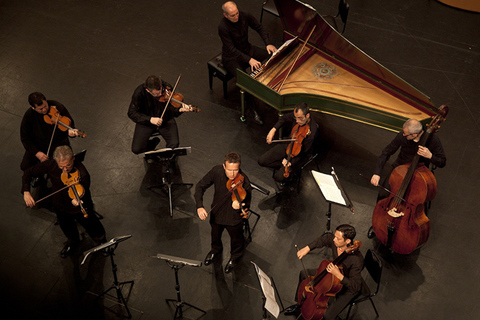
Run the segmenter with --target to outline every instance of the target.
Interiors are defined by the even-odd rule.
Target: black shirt
[[[420,141],[416,142],[413,140],[409,140],[403,135],[403,131],[400,131],[394,139],[383,150],[377,161],[377,165],[373,174],[381,175],[383,167],[390,157],[392,155],[400,148],[399,154],[393,165],[394,168],[400,165],[406,164],[411,162],[417,153]],[[424,163],[427,168],[430,162],[439,168],[443,168],[446,164],[446,157],[441,143],[438,137],[433,132],[425,144],[432,154],[432,159],[427,159],[421,156],[419,162]]]
[[[150,122],[151,117],[160,117],[165,109],[166,102],[161,102],[146,91],[146,84],[141,84],[134,91],[128,111],[128,117],[136,123],[144,125],[153,125]],[[171,103],[170,103],[163,117],[162,127],[170,120],[182,114],[178,108],[173,107]],[[169,88],[171,91],[171,85],[162,80],[162,84],[163,88]]]
[[[32,176],[36,176],[42,174],[48,174],[49,177],[52,183],[52,193],[61,189],[66,186],[61,179],[62,171],[58,166],[55,160],[51,159],[29,168],[24,172],[22,179],[22,193],[26,191],[30,191],[30,181]],[[80,198],[83,202],[82,205],[89,211],[93,209],[93,204],[89,188],[90,188],[90,176],[84,165],[80,162],[75,161],[74,168],[71,173],[78,169],[80,179],[80,183],[84,190],[84,195]],[[82,212],[79,206],[74,206],[71,201],[72,201],[68,193],[69,187],[51,196],[52,197],[54,206],[56,211],[65,213],[74,214]]]
[[[342,267],[342,272],[344,276],[343,280],[340,282],[346,289],[341,288],[350,294],[355,294],[361,290],[362,284],[362,279],[361,272],[363,268],[364,262],[364,258],[362,254],[358,249],[354,253],[348,254],[346,258],[340,263],[339,267]],[[312,250],[318,248],[327,247],[331,249],[334,260],[339,256],[337,249],[333,241],[334,235],[331,233],[326,233],[321,236],[317,238],[311,243],[307,246]]]
[[[263,28],[261,24],[250,14],[245,12],[239,11],[239,19],[235,24],[223,16],[218,27],[218,33],[222,42],[222,57],[223,61],[237,60],[247,64],[251,57],[250,53],[252,46],[248,39],[248,27],[250,27],[260,35],[266,45],[270,44],[268,33]]]
[[[46,154],[49,146],[53,131],[55,130],[48,157],[52,155],[55,148],[61,145],[70,145],[69,142],[68,130],[63,131],[51,124],[48,124],[44,119],[44,115],[37,112],[30,107],[25,113],[22,120],[20,131],[21,141],[26,151],[34,155],[40,151]],[[68,117],[71,121],[70,127],[75,128],[73,119],[66,108],[62,104],[57,101],[51,100],[47,100],[48,107],[55,106],[57,109],[61,116]]]
[[[236,210],[232,208],[232,197],[227,187],[227,181],[229,180],[222,165],[217,165],[210,170],[197,184],[195,188],[195,193],[194,197],[196,202],[196,209],[204,207],[203,200],[203,196],[206,190],[212,185],[214,185],[214,195],[211,207],[215,206],[211,212],[210,218],[217,224],[232,226],[236,225],[242,221],[241,210]],[[240,170],[239,174],[241,174],[244,178],[243,187],[246,192],[246,196],[243,202],[246,208],[250,207],[252,189],[248,177]]]

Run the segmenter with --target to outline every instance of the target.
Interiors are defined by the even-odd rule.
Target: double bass
[[[432,172],[422,163],[419,164],[420,157],[417,153],[410,164],[400,165],[393,170],[390,176],[389,181],[391,188],[391,194],[386,198],[381,200],[377,203],[372,216],[372,226],[375,234],[379,241],[394,252],[401,254],[409,254],[424,244],[428,239],[430,231],[430,221],[425,214],[425,203],[431,200],[435,197],[437,186],[436,180]],[[422,134],[419,145],[424,146],[432,133],[436,131],[439,127],[441,122],[445,121],[448,110],[447,106],[443,105],[439,108],[439,112],[431,121],[426,131]]]
[[[354,253],[361,247],[362,243],[359,241],[354,241],[352,245],[346,248],[345,251],[332,261],[324,260],[320,263],[315,276],[310,276],[303,281],[300,285],[297,294],[297,299],[301,306],[301,313],[303,318],[307,320],[318,320],[323,319],[323,316],[327,308],[330,297],[334,296],[342,289],[342,285],[337,277],[327,271],[326,267],[331,263],[338,265],[350,254]]]

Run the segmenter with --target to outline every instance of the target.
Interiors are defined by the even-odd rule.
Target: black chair
[[[346,0],[339,0],[338,12],[335,16],[327,15],[322,16],[333,28],[342,34],[344,33],[346,26],[348,15],[349,9],[349,5]],[[340,15],[341,20],[343,24],[343,27],[341,33],[337,23],[337,19]]]
[[[207,64],[209,72],[209,86],[212,91],[213,77],[216,77],[222,80],[223,84],[224,98],[227,99],[227,89],[228,81],[233,78],[235,77],[225,69],[222,63],[222,54],[220,53],[214,57],[210,60],[209,60]]]
[[[366,253],[364,263],[364,267],[368,272],[368,276],[364,278],[362,292],[354,299],[350,303],[348,307],[347,315],[345,319],[348,320],[352,307],[359,303],[369,300],[373,307],[377,317],[379,317],[379,315],[375,305],[372,299],[378,292],[379,290],[383,266],[382,263],[377,254],[369,249]],[[370,283],[374,286],[376,286],[375,290],[372,294],[371,287],[366,283]]]
[[[260,23],[262,23],[263,15],[264,11],[265,11],[277,17],[279,17],[279,14],[275,4],[273,0],[267,0],[263,3],[260,19]]]

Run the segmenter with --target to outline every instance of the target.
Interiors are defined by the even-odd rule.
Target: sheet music
[[[257,276],[259,280],[262,290],[266,299],[265,305],[265,309],[271,313],[271,314],[277,318],[280,312],[280,308],[277,302],[276,303],[275,291],[271,281],[270,277],[265,273],[252,261],[250,262],[254,265],[257,272]]]
[[[273,58],[282,51],[282,50],[290,45],[290,43],[297,39],[299,37],[296,37],[286,41],[283,45],[276,50],[278,51],[275,51],[264,65],[263,67],[266,67]]]
[[[345,200],[333,177],[333,176],[325,174],[312,170],[312,174],[327,201],[337,203],[345,206],[347,205]]]

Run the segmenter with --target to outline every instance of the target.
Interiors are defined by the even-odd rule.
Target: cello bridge
[[[388,211],[388,215],[390,215],[392,217],[397,218],[405,215],[404,214],[403,212],[397,212],[397,208],[393,208]]]

